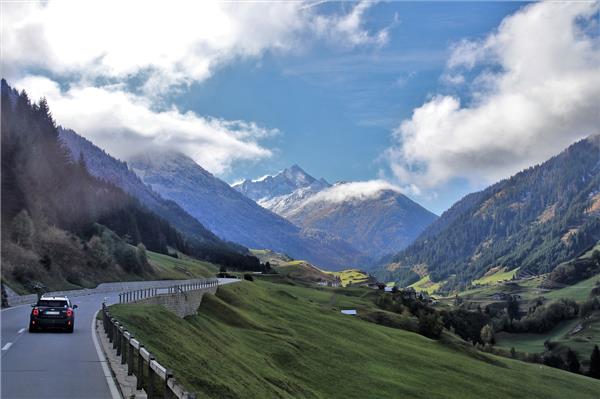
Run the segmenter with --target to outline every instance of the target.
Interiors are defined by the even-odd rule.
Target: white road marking
[[[91,330],[93,340],[97,353],[99,359],[107,382],[113,399],[120,399],[121,397],[120,393],[116,386],[111,372],[108,367],[106,359],[98,341],[96,330],[96,318],[100,310],[97,310],[92,319]]]
[[[25,328],[23,328],[19,330],[18,333],[19,334],[23,333],[25,330]]]
[[[12,345],[12,344],[13,343],[9,342],[3,346],[1,350],[4,351],[8,350]]]

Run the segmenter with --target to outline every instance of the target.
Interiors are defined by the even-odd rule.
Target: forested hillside
[[[153,273],[145,258],[145,248],[162,253],[168,253],[170,248],[200,258],[223,264],[259,269],[258,258],[230,251],[222,242],[207,243],[185,237],[167,221],[148,210],[135,199],[110,183],[90,175],[83,157],[74,163],[59,142],[57,128],[46,101],[31,102],[25,92],[17,93],[2,79],[2,278],[26,290],[38,281],[54,287],[92,285],[100,281],[107,281],[134,275],[144,277]]]
[[[74,162],[83,158],[88,171],[100,179],[112,183],[137,199],[152,211],[166,220],[187,236],[207,245],[228,246],[233,250],[245,252],[245,248],[232,243],[225,243],[219,238],[174,202],[163,198],[144,183],[134,172],[130,170],[126,162],[118,160],[72,130],[58,127],[60,143],[68,149],[70,157]]]
[[[392,262],[378,271],[380,278],[408,283],[417,279],[416,270],[422,275],[425,270],[433,281],[448,280],[450,286],[464,284],[481,276],[490,268],[500,266],[509,269],[519,268],[519,275],[536,274],[549,272],[562,262],[572,258],[593,246],[600,237],[600,136],[593,136],[574,144],[560,154],[542,164],[527,169],[480,192],[468,195],[448,210],[421,235],[418,240],[393,258]]]

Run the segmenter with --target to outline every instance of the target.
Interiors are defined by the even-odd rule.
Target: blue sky
[[[182,108],[230,119],[243,119],[256,121],[263,125],[280,129],[281,134],[264,142],[267,147],[276,149],[274,157],[258,162],[247,162],[237,166],[223,176],[229,182],[273,173],[295,163],[316,177],[324,177],[330,182],[374,179],[383,171],[389,174],[379,156],[391,145],[390,132],[433,92],[449,89],[440,80],[453,43],[465,38],[481,38],[496,28],[504,17],[519,8],[523,4],[512,2],[493,3],[475,2],[459,3],[393,2],[379,4],[368,14],[367,25],[370,30],[377,30],[393,23],[396,14],[400,20],[391,27],[388,45],[376,48],[366,47],[337,50],[327,46],[317,46],[302,54],[286,55],[269,54],[260,59],[229,65],[207,81],[193,85],[189,92],[174,99]],[[474,188],[458,179],[439,190],[437,199],[417,198],[428,208],[439,213]],[[338,3],[328,7],[344,7]]]
[[[599,131],[600,70],[599,3],[593,1],[524,3],[510,2],[181,2],[175,7],[163,2],[121,2],[118,7],[106,2],[63,1],[2,3],[2,75],[18,89],[26,89],[34,99],[45,95],[58,123],[77,131],[113,155],[124,160],[139,152],[168,149],[184,152],[208,170],[230,183],[245,178],[257,178],[297,163],[315,177],[325,177],[329,182],[383,180],[399,187],[407,195],[438,214],[466,194],[549,158],[575,141]]]

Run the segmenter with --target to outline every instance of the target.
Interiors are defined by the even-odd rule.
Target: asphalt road
[[[1,310],[1,335],[0,339],[1,353],[1,399],[15,398],[54,398],[59,399],[78,398],[109,398],[113,397],[105,372],[94,342],[92,323],[95,314],[101,307],[102,301],[107,297],[107,304],[118,302],[118,293],[90,295],[72,298],[72,303],[79,305],[75,312],[75,329],[72,334],[60,332],[43,332],[29,333],[27,329],[31,307],[27,305]],[[227,279],[221,279],[220,284],[232,282]]]

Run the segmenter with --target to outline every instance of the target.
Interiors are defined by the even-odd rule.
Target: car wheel
[[[29,327],[29,333],[33,333],[38,331],[37,327],[33,326],[35,325],[30,324]]]
[[[73,333],[74,329],[74,326],[71,326],[67,328],[66,331],[68,333]]]

